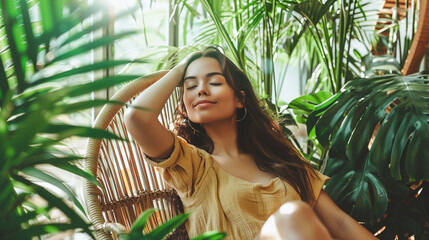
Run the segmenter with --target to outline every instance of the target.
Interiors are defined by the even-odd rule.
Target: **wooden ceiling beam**
[[[424,56],[429,45],[429,11],[428,4],[427,0],[420,0],[419,20],[417,30],[414,36],[412,44],[407,57],[404,64],[402,71],[401,71],[403,75],[407,75],[418,72],[420,68],[420,64]]]
[[[387,29],[379,33],[387,38],[389,37],[390,33],[388,26],[393,23],[393,12],[396,12],[399,21],[406,17],[408,7],[411,7],[411,2],[410,0],[407,7],[406,0],[385,0],[383,5],[378,13],[375,29],[376,31],[378,30]],[[387,54],[387,50],[385,45],[380,41],[378,41],[375,47],[370,46],[371,51],[373,55],[383,55]],[[398,4],[398,7],[395,5]]]

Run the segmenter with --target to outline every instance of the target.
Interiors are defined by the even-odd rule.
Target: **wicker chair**
[[[153,214],[147,225],[146,230],[150,231],[183,211],[180,200],[174,190],[167,186],[154,168],[147,164],[143,159],[144,155],[139,147],[131,138],[126,130],[123,119],[124,109],[128,106],[122,106],[118,104],[106,104],[95,120],[94,128],[99,128],[107,130],[129,141],[90,139],[87,144],[85,163],[85,169],[95,175],[103,190],[88,181],[84,183],[84,195],[90,220],[93,224],[97,239],[117,239],[117,234],[129,230],[131,225],[142,212],[152,207],[160,210]],[[111,100],[130,103],[138,94],[166,74],[166,71],[161,71],[140,78],[128,84],[114,95]],[[177,102],[177,97],[174,93],[161,113],[160,119],[165,126],[169,126],[173,119],[174,107]],[[189,239],[183,224],[167,239]]]

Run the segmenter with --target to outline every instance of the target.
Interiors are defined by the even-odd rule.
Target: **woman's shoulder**
[[[174,139],[174,143],[172,152],[171,152],[170,156],[164,159],[153,159],[146,157],[146,159],[151,165],[162,168],[174,167],[176,165],[181,163],[192,162],[196,164],[203,163],[203,162],[207,165],[212,165],[213,160],[210,154],[204,150],[197,147],[189,143],[183,138],[179,136],[172,132],[171,133]]]
[[[212,159],[211,154],[206,151],[203,149],[199,148],[196,146],[190,143],[180,136],[179,136],[174,133],[173,132],[173,136],[175,137],[175,147],[173,148],[176,148],[176,144],[184,151],[188,151],[192,154],[197,155],[203,158]]]

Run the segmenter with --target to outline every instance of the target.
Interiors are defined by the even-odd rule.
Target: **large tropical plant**
[[[316,97],[318,101],[307,105],[307,99],[300,99],[289,105],[289,109],[295,110],[298,115],[297,122],[305,124],[306,115],[318,104],[330,96],[329,92],[335,93],[348,81],[363,74],[364,69],[361,63],[361,56],[356,50],[355,46],[366,47],[368,51],[372,39],[371,35],[372,31],[363,30],[370,20],[372,14],[374,17],[378,9],[369,8],[369,1],[359,0],[336,0],[322,1],[318,0],[268,1],[251,0],[247,1],[224,0],[220,1],[204,0],[196,1],[177,1],[177,8],[182,9],[185,14],[183,26],[184,32],[183,43],[188,44],[214,44],[224,46],[228,55],[247,73],[260,97],[274,103],[273,109],[282,118],[290,119],[290,114],[282,108],[286,103],[282,101],[281,97],[290,78],[286,74],[291,64],[300,65],[299,75],[302,86],[306,86],[302,93],[312,94],[324,90],[324,97],[321,93]],[[302,142],[292,139],[305,156],[312,161],[317,169],[323,149],[314,137]],[[308,96],[310,102],[314,100],[314,96]],[[190,36],[193,41],[186,41]]]
[[[315,92],[318,88],[333,92],[338,91],[345,82],[361,73],[359,54],[355,54],[355,45],[366,46],[368,51],[372,39],[370,31],[364,31],[363,27],[368,24],[370,15],[375,15],[378,9],[368,9],[369,1],[357,0],[336,0],[322,1],[318,0],[270,1],[222,1],[178,1],[178,9],[187,9],[184,24],[184,32],[189,32],[189,28],[198,34],[195,38],[194,34],[192,40],[187,42],[184,36],[184,42],[188,44],[216,44],[224,46],[230,56],[237,64],[241,68],[249,74],[262,97],[267,97],[275,103],[279,100],[280,93],[286,78],[284,74],[289,65],[290,61],[303,61],[308,72],[301,81],[307,82],[308,79],[315,79],[309,87],[308,92]]]
[[[130,62],[125,60],[93,62],[89,61],[76,65],[76,57],[89,53],[93,50],[110,44],[117,40],[134,32],[120,33],[114,36],[91,37],[93,32],[101,30],[110,20],[103,14],[104,6],[95,4],[90,6],[83,1],[66,0],[58,1],[41,0],[35,1],[17,0],[1,0],[0,33],[0,161],[0,234],[2,239],[27,239],[70,229],[79,229],[91,235],[89,226],[84,217],[85,213],[82,205],[71,190],[70,186],[48,172],[38,167],[42,164],[59,168],[88,179],[97,184],[94,177],[76,166],[74,162],[82,157],[58,147],[62,140],[72,137],[116,138],[113,134],[86,126],[72,125],[64,122],[60,116],[67,115],[107,103],[107,100],[82,100],[82,96],[88,96],[91,92],[103,89],[135,78],[138,76],[110,76],[92,79],[91,72],[105,69]],[[58,209],[69,218],[67,222],[51,222],[48,214],[54,209]],[[63,191],[72,204],[67,204],[63,198],[44,188],[46,182]],[[33,196],[38,196],[45,201],[37,203],[32,202]],[[94,13],[102,17],[93,19]],[[84,79],[76,83],[74,79]]]
[[[405,239],[413,235],[418,239],[427,239],[429,230],[429,193],[429,151],[426,145],[429,141],[429,107],[428,103],[429,93],[429,74],[416,74],[408,76],[394,75],[376,76],[351,81],[344,86],[341,92],[316,107],[315,111],[309,116],[307,123],[309,131],[313,131],[320,143],[329,151],[327,160],[324,166],[324,173],[332,177],[325,189],[337,204],[359,221],[364,222],[367,227],[375,232],[380,229],[384,229],[378,236],[383,239]]]

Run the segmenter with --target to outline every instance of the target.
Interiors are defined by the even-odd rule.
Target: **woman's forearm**
[[[333,237],[336,239],[351,239],[349,240],[358,239],[378,239],[362,226],[359,224],[352,218],[348,216],[338,223],[337,222],[337,227],[332,231]]]
[[[315,211],[323,223],[328,229],[332,236],[336,239],[376,239],[373,235],[351,217],[341,210],[330,198],[323,190],[321,192],[314,207]]]
[[[184,72],[184,67],[181,63],[169,71],[166,75],[149,87],[144,91],[134,100],[132,105],[147,109],[149,111],[142,111],[135,108],[129,108],[126,115],[139,115],[138,119],[143,120],[146,118],[157,118],[168,99],[180,81],[183,76]]]
[[[139,107],[137,108],[129,107],[125,114],[125,124],[129,133],[130,133],[134,140],[136,140],[145,153],[149,156],[155,158],[164,158],[168,157],[172,150],[173,146],[173,138],[166,128],[158,121],[158,117],[168,99],[180,81],[183,76],[184,66],[181,64],[171,70],[164,76],[144,91],[133,101],[132,105]],[[146,108],[146,110],[138,109],[140,108]]]

